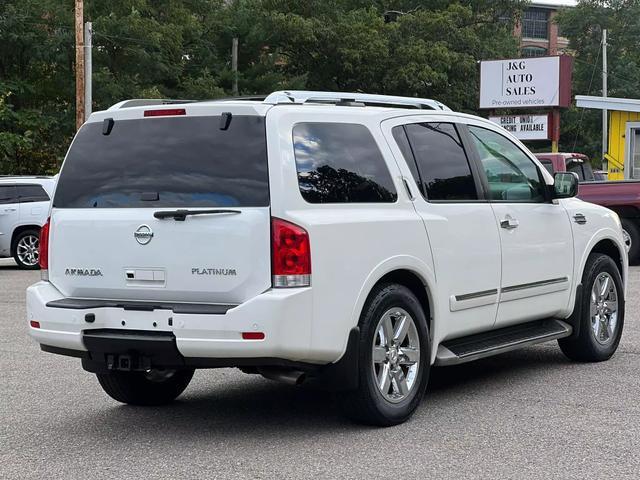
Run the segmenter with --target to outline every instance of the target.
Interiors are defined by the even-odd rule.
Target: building
[[[603,110],[607,110],[609,118],[608,127],[607,153],[605,155],[609,180],[640,179],[640,100],[608,97],[585,96],[576,95],[576,103],[577,107]]]
[[[524,11],[521,21],[515,27],[514,33],[520,40],[521,53],[523,57],[534,57],[561,54],[568,46],[568,39],[562,37],[557,24],[554,19],[560,9],[576,6],[578,0],[534,0]]]

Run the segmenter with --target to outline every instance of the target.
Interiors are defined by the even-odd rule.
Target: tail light
[[[277,288],[296,287],[305,287],[310,286],[311,278],[311,260],[309,236],[306,230],[296,225],[278,218],[272,218],[272,264],[273,286]]]
[[[48,267],[49,245],[49,240],[50,218],[48,218],[46,222],[42,227],[40,232],[39,245],[39,265],[41,269],[41,276],[42,280],[49,281],[48,274]]]

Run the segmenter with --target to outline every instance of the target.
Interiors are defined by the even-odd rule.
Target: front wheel
[[[430,343],[426,317],[419,301],[408,288],[397,284],[387,284],[379,287],[373,291],[363,310],[360,321],[359,366],[359,386],[357,390],[345,393],[344,406],[348,415],[358,422],[381,426],[390,426],[404,422],[412,415],[422,399],[427,386],[430,362]]]
[[[621,220],[623,232],[623,236],[629,259],[629,263],[636,264],[640,261],[640,229],[635,221],[627,219],[623,219]]]
[[[116,371],[103,374],[96,374],[99,382],[105,392],[114,399],[120,402],[133,405],[150,406],[167,404],[175,399],[185,390],[194,375],[194,369],[167,370],[161,369],[152,369],[147,372],[128,372]]]
[[[578,336],[558,340],[558,342],[564,354],[570,359],[585,362],[595,362],[607,360],[615,353],[619,344],[622,334],[624,322],[624,309],[625,305],[624,292],[621,276],[616,264],[609,256],[595,253],[588,257],[582,279],[583,291],[580,305],[576,304],[576,308],[580,308],[581,315]]]

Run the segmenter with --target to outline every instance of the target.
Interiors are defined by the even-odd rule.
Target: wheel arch
[[[437,310],[437,298],[434,293],[435,277],[432,270],[423,262],[415,257],[400,256],[389,259],[380,264],[369,274],[360,291],[352,313],[352,326],[358,326],[362,311],[367,300],[376,286],[385,283],[395,283],[403,285],[410,289],[419,300],[427,318],[430,336],[434,338],[435,319]]]
[[[610,257],[616,264],[620,273],[624,280],[625,271],[624,268],[624,256],[626,256],[626,252],[623,251],[621,252],[619,247],[612,239],[608,238],[604,238],[596,243],[588,254],[595,253],[599,253],[604,254]]]

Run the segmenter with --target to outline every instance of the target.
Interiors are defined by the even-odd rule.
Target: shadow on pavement
[[[163,407],[134,407],[110,403],[111,408],[89,409],[77,414],[69,413],[67,425],[60,425],[61,434],[78,435],[78,424],[84,425],[81,435],[91,437],[129,437],[135,441],[173,442],[180,438],[196,441],[202,436],[212,440],[218,435],[229,442],[246,442],[247,434],[256,435],[264,440],[285,436],[293,439],[308,436],[310,432],[334,431],[338,434],[345,431],[366,431],[372,428],[353,424],[341,415],[338,394],[285,385],[265,380],[258,376],[223,375],[231,381],[223,387],[218,379],[214,384],[205,380],[211,372],[199,371],[196,375],[197,382],[174,403]],[[547,371],[567,368],[569,364],[558,350],[533,348],[459,366],[433,369],[426,398],[420,410],[428,410],[431,403],[443,405],[453,402],[472,391],[487,389],[496,392],[504,388],[513,388],[513,381],[526,382]]]

